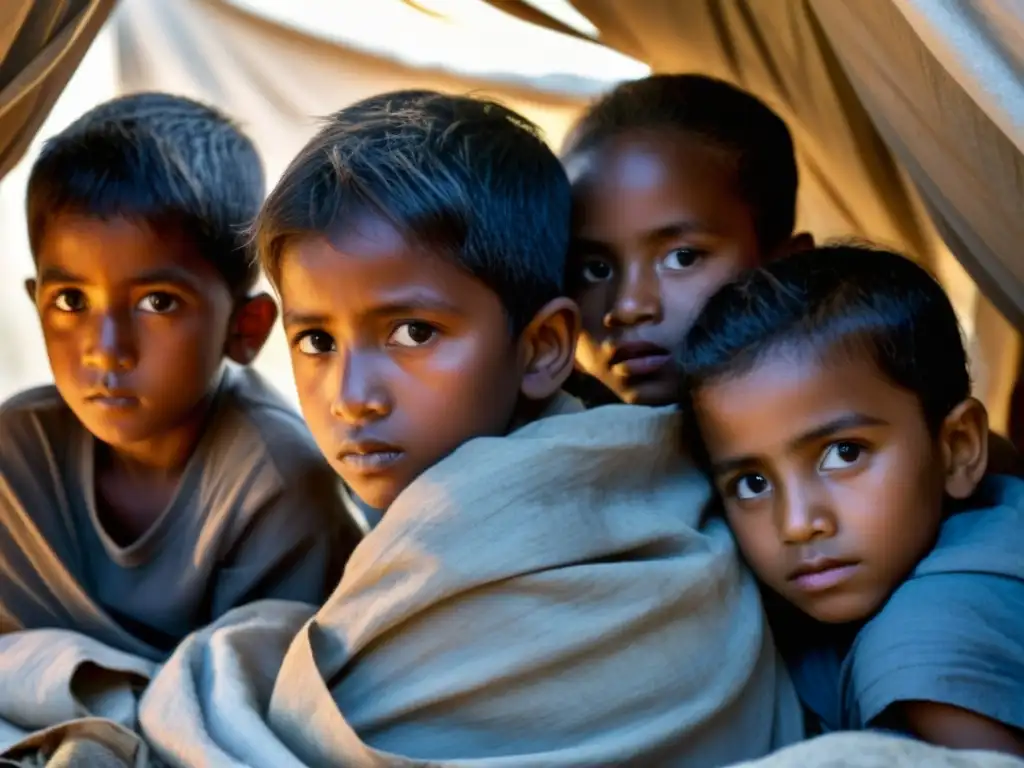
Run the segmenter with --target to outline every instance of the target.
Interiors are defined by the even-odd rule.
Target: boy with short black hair
[[[322,451],[358,497],[383,516],[356,550],[335,593],[290,639],[283,663],[268,638],[278,626],[295,627],[296,616],[262,616],[243,608],[183,646],[152,685],[163,696],[141,714],[148,740],[179,765],[197,759],[159,719],[183,679],[190,690],[196,662],[221,631],[262,657],[236,655],[227,665],[256,677],[277,670],[270,706],[252,713],[252,701],[222,700],[216,705],[230,717],[266,719],[263,743],[229,744],[208,729],[199,706],[190,728],[206,730],[204,759],[264,765],[282,744],[304,764],[370,765],[408,758],[416,762],[502,761],[522,765],[724,765],[765,754],[803,736],[800,707],[766,628],[754,578],[742,570],[725,523],[699,526],[711,488],[678,451],[676,410],[620,407],[589,411],[559,390],[572,368],[579,311],[562,293],[571,203],[569,183],[558,160],[529,121],[493,101],[407,90],[373,97],[334,114],[288,168],[256,220],[256,244],[280,295],[302,409]]]
[[[302,410],[321,450],[361,501],[381,513],[419,473],[471,438],[500,435],[546,408],[571,370],[579,311],[561,294],[571,200],[565,173],[534,127],[500,104],[421,91],[404,91],[373,97],[339,112],[293,162],[267,200],[255,226],[255,240],[266,270],[279,290]]]
[[[28,225],[37,274],[26,285],[39,314],[55,384],[21,393],[0,408],[0,631],[56,627],[75,630],[127,651],[160,659],[185,635],[238,605],[267,596],[321,603],[335,583],[358,535],[345,514],[337,483],[299,418],[256,373],[244,367],[257,356],[277,315],[270,297],[253,293],[259,270],[247,254],[245,228],[258,210],[264,191],[262,166],[252,142],[220,112],[183,98],[150,92],[116,99],[93,109],[47,143],[32,170],[27,193]]]
[[[1011,477],[984,477],[989,458],[986,409],[971,396],[966,356],[954,310],[940,285],[921,267],[893,252],[838,245],[796,254],[753,270],[711,297],[687,338],[680,363],[684,417],[698,430],[704,463],[724,499],[726,517],[749,564],[772,593],[797,609],[803,618],[787,622],[788,611],[776,612],[777,637],[790,659],[801,698],[827,730],[888,727],[951,747],[996,749],[1024,756],[1022,607],[1024,603],[1024,483]]]

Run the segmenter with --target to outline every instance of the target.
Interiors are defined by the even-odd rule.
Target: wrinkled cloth
[[[679,417],[675,410],[614,406],[583,412],[565,399],[550,414],[503,437],[472,440],[411,483],[357,548],[335,593],[315,616],[289,603],[261,602],[240,608],[186,640],[157,676],[142,702],[140,719],[147,739],[166,761],[177,766],[359,766],[448,765],[522,768],[601,765],[718,766],[763,755],[802,738],[802,717],[794,690],[770,638],[755,583],[741,565],[732,539],[720,518],[703,519],[712,491],[680,451]]]
[[[155,768],[160,765],[137,735],[137,713],[139,696],[155,670],[155,665],[143,657],[121,652],[80,634],[64,630],[29,630],[0,635],[0,766],[47,766],[51,768]]]

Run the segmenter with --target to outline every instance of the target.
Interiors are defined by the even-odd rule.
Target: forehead
[[[568,166],[576,205],[576,234],[580,237],[609,242],[629,239],[683,220],[695,222],[708,229],[722,233],[734,228],[745,228],[751,225],[751,213],[738,192],[735,158],[730,153],[682,132],[629,132],[608,140],[571,161]]]
[[[490,288],[449,259],[413,243],[381,216],[363,215],[352,221],[341,231],[330,237],[322,236],[296,239],[283,247],[279,269],[279,288],[284,308],[301,307],[302,311],[335,317],[354,316],[388,305],[429,306],[465,315],[503,313],[500,300]]]
[[[37,265],[41,275],[50,270],[59,270],[93,283],[113,284],[136,281],[148,273],[173,273],[200,286],[220,285],[222,280],[216,268],[200,254],[194,242],[182,229],[169,226],[157,229],[143,222],[119,217],[103,219],[72,214],[60,214],[47,223],[37,254]]]
[[[869,416],[893,425],[915,425],[923,420],[918,396],[891,383],[867,354],[831,354],[823,356],[803,350],[778,349],[746,373],[701,387],[695,395],[695,405],[702,433],[712,454],[769,454],[796,438],[850,413]]]

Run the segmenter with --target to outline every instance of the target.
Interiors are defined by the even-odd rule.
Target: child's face
[[[934,544],[942,517],[945,470],[937,439],[928,431],[917,396],[888,383],[868,358],[818,361],[807,355],[780,354],[736,378],[707,385],[695,394],[698,423],[711,458],[716,484],[723,498],[728,522],[749,564],[761,580],[782,597],[819,621],[837,623],[864,620],[873,614]]]
[[[283,314],[302,411],[323,454],[349,486],[366,503],[383,511],[418,475],[472,437],[503,434],[514,414],[523,376],[521,355],[498,295],[453,263],[409,244],[395,228],[379,217],[364,216],[336,237],[299,239],[283,248],[279,277]]]
[[[81,422],[96,438],[125,453],[176,453],[176,443],[193,439],[203,418],[206,399],[220,369],[233,309],[232,294],[215,268],[198,254],[184,234],[169,229],[158,233],[146,225],[119,218],[104,220],[67,214],[56,217],[47,226],[37,256],[37,279],[29,283],[39,314],[50,364],[58,391]]]
[[[734,161],[730,155],[681,133],[647,132],[622,135],[575,159],[567,167],[574,186],[574,245],[568,281],[582,312],[582,332],[576,353],[577,366],[604,384],[627,403],[661,405],[676,402],[677,378],[670,354],[681,343],[704,303],[720,287],[759,262],[760,255],[752,213],[737,191]]]

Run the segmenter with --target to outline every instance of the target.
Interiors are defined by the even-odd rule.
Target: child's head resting
[[[707,297],[741,271],[804,243],[809,237],[793,238],[798,177],[792,138],[783,120],[757,98],[722,81],[698,75],[657,75],[619,86],[588,110],[569,136],[563,154],[574,192],[573,248],[570,259],[569,290],[580,305],[583,323],[576,365],[628,403],[660,405],[674,402],[678,384],[669,351],[677,348]]]
[[[682,353],[683,409],[689,423],[699,429],[698,456],[711,473],[723,499],[727,518],[747,561],[766,585],[810,616],[828,623],[860,621],[873,614],[934,544],[948,501],[970,497],[985,471],[987,458],[987,418],[983,406],[971,397],[967,362],[955,313],[943,289],[924,269],[897,254],[863,247],[833,246],[799,253],[750,272],[712,297],[688,336]]]
[[[569,237],[570,189],[560,163],[528,120],[493,102],[421,91],[405,91],[376,96],[337,112],[297,156],[267,200],[256,226],[256,243],[265,267],[279,291],[302,410],[323,454],[362,500],[381,511],[417,476],[470,438],[504,434],[515,420],[556,393],[572,369],[579,310],[563,294],[564,261]]]
[[[226,355],[246,364],[261,350],[277,312],[271,297],[251,294],[259,269],[247,252],[245,230],[258,211],[264,192],[263,168],[253,144],[227,117],[208,107],[173,95],[146,93],[119,98],[96,107],[46,143],[31,172],[27,193],[27,219],[37,276],[25,285],[38,310],[56,386],[74,413],[97,438],[144,461],[180,460],[202,423],[206,403]]]

